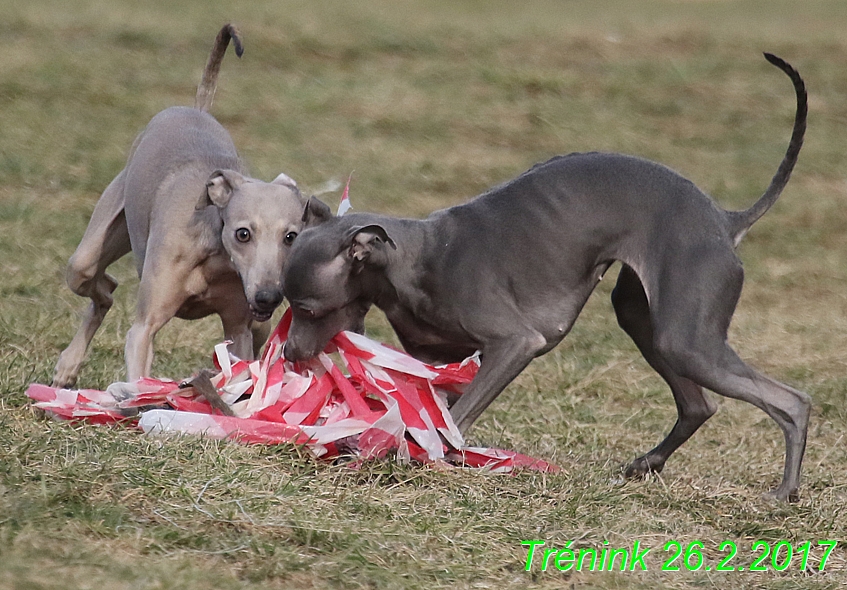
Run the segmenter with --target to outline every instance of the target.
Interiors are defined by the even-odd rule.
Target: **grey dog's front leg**
[[[540,334],[536,333],[530,336],[515,337],[486,345],[482,352],[482,360],[479,372],[469,386],[467,390],[450,409],[451,415],[459,430],[464,434],[480,415],[505,388],[531,361],[546,344],[545,340]]]

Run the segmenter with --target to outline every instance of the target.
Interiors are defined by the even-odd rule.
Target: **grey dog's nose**
[[[257,292],[254,299],[256,307],[266,310],[272,310],[279,306],[283,299],[283,295],[281,291],[271,290],[267,289],[265,290],[261,290]]]

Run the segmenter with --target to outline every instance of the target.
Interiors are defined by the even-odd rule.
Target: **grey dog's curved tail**
[[[222,60],[231,39],[237,56],[241,57],[243,53],[243,46],[239,31],[233,24],[225,24],[217,35],[200,83],[197,90],[194,107],[199,110],[207,112],[211,106],[216,89],[217,78]]]
[[[803,143],[807,117],[807,95],[804,82],[797,71],[785,61],[770,53],[763,53],[766,59],[787,74],[793,83],[797,101],[797,107],[792,135],[785,155],[770,183],[764,194],[748,209],[735,212],[727,212],[729,219],[729,231],[735,245],[737,246],[751,226],[761,217],[765,214],[776,201],[789,180]]]

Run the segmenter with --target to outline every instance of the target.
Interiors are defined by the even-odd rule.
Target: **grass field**
[[[0,589],[533,588],[839,588],[847,584],[847,183],[847,4],[838,0],[766,1],[390,2],[311,2],[0,0],[0,293]],[[197,439],[150,440],[131,430],[50,421],[32,410],[23,393],[30,381],[49,383],[58,354],[71,338],[85,303],[64,286],[63,271],[102,189],[121,168],[134,136],[156,112],[173,104],[190,104],[214,35],[227,20],[241,25],[246,55],[224,60],[213,114],[228,128],[254,176],[268,180],[283,170],[311,190],[355,172],[351,193],[354,208],[415,217],[464,200],[554,154],[600,149],[654,158],[680,171],[728,208],[745,208],[763,192],[787,145],[795,105],[790,82],[760,56],[764,50],[784,57],[800,70],[811,94],[808,140],[783,198],[742,242],[747,283],[730,333],[735,348],[750,364],[812,395],[814,405],[799,504],[772,505],[761,498],[781,477],[784,443],[774,422],[752,406],[720,398],[720,410],[669,462],[662,476],[639,482],[622,481],[620,467],[661,440],[677,416],[670,393],[616,324],[608,297],[615,277],[604,279],[565,343],[532,364],[486,412],[471,432],[472,442],[519,450],[560,464],[563,473],[505,475],[375,462],[358,471],[313,460],[290,448],[249,447]],[[93,343],[79,385],[101,388],[123,377],[123,340],[134,311],[135,269],[128,258],[112,268],[121,283],[113,309]],[[649,547],[645,571],[607,573],[524,570],[529,539],[547,540],[547,546]],[[174,321],[158,336],[154,374],[180,378],[208,365],[212,347],[222,336],[212,318],[196,322]],[[715,572],[729,540],[739,549],[730,566],[750,569],[756,541],[794,543],[795,557],[784,571],[749,572]],[[706,571],[661,571],[668,541],[702,542]],[[368,330],[378,339],[394,338],[384,319],[373,311]],[[818,540],[840,540],[821,573]],[[810,572],[801,572],[799,547],[811,540]],[[324,195],[334,208],[339,194]]]

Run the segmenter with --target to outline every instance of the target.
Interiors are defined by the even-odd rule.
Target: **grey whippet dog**
[[[408,353],[428,362],[454,362],[480,350],[482,355],[479,373],[450,411],[463,433],[531,360],[555,347],[567,333],[599,280],[615,260],[623,264],[611,299],[619,322],[649,363],[672,388],[679,419],[665,440],[627,467],[629,477],[662,470],[667,458],[717,410],[703,388],[754,404],[774,419],[785,433],[786,453],[783,480],[770,495],[783,500],[796,498],[811,406],[809,396],[752,370],[727,343],[727,331],[742,288],[743,270],[735,249],[752,224],[773,205],[789,179],[803,141],[807,110],[805,87],[797,71],[780,59],[767,53],[765,58],[792,78],[798,107],[789,148],[767,190],[749,210],[726,212],[689,181],[664,166],[634,157],[609,153],[578,153],[554,158],[468,202],[414,221],[370,214],[345,215],[303,232],[291,250],[282,282],[294,315],[284,354],[290,360],[306,359],[318,353],[339,330],[362,329],[365,314],[373,303],[383,310]]]
[[[80,244],[68,262],[67,283],[75,293],[92,299],[78,331],[57,362],[53,384],[62,387],[74,384],[89,344],[112,303],[117,281],[105,272],[108,266],[132,250],[140,278],[136,318],[127,335],[125,354],[129,381],[150,375],[155,334],[173,317],[195,319],[218,313],[233,353],[242,358],[252,358],[264,342],[270,327],[267,321],[283,299],[281,273],[291,243],[304,226],[318,221],[330,211],[320,201],[303,199],[294,181],[282,173],[271,184],[247,177],[229,134],[207,111],[213,99],[219,67],[231,39],[239,56],[243,53],[241,40],[235,27],[226,24],[219,32],[198,88],[194,107],[171,107],[157,114],[134,142],[126,166],[108,186],[98,202]]]

